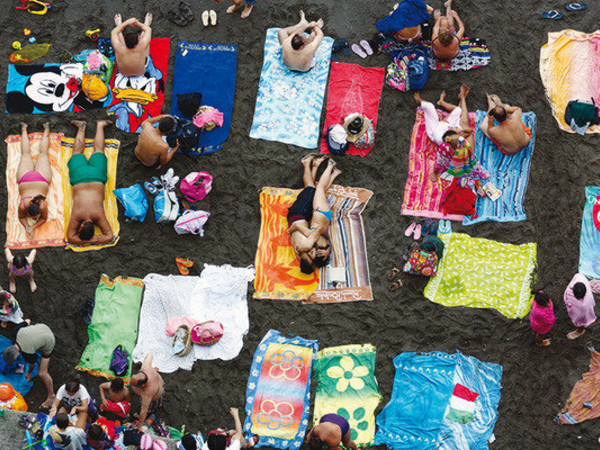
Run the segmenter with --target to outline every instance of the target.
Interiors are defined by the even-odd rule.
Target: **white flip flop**
[[[364,49],[369,56],[373,54],[373,51],[368,41],[364,40],[362,40],[361,39],[360,44]]]
[[[209,12],[208,10],[204,10],[202,14],[202,22],[205,28],[206,27],[209,25]]]
[[[217,24],[217,14],[214,10],[210,10],[209,12],[210,20],[212,26],[216,26]]]
[[[352,51],[363,59],[367,57],[367,55],[363,49],[357,44],[353,44],[351,47]]]

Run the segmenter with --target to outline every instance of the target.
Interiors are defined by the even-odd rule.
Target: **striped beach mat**
[[[275,330],[269,330],[260,343],[254,355],[247,388],[245,411],[244,434],[259,435],[260,439],[256,446],[264,446],[282,449],[299,449],[304,439],[310,411],[310,387],[312,364],[319,345],[319,340],[307,340],[300,337],[287,338]]]
[[[264,187],[260,195],[261,209],[261,229],[255,261],[256,273],[254,299],[292,300],[319,303],[332,303],[363,300],[373,300],[373,296],[370,281],[364,225],[361,215],[373,193],[366,189],[346,187],[335,185],[328,190],[328,201],[334,214],[328,230],[332,245],[332,250],[329,266],[341,269],[332,271],[326,267],[310,275],[302,274],[287,232],[287,212],[300,191],[282,188]]]

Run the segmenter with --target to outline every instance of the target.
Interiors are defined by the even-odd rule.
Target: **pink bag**
[[[207,212],[199,210],[200,211],[186,210],[177,220],[174,225],[174,228],[178,235],[192,233],[202,237],[204,233],[203,227],[211,214]]]
[[[180,188],[181,193],[185,196],[188,201],[193,202],[198,202],[205,198],[207,194],[211,191],[213,178],[208,172],[191,172],[181,181]]]
[[[193,343],[203,346],[211,346],[215,344],[222,338],[224,331],[222,324],[218,322],[214,321],[208,321],[199,324],[193,327],[191,333],[191,338]]]

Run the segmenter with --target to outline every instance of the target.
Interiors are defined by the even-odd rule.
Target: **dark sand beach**
[[[492,449],[557,449],[598,447],[598,420],[569,427],[552,422],[581,374],[587,370],[590,358],[584,344],[590,339],[600,344],[596,325],[577,341],[567,341],[566,333],[573,330],[562,300],[563,289],[577,270],[581,216],[584,203],[584,186],[599,184],[598,137],[570,135],[559,130],[551,114],[539,75],[539,49],[547,41],[547,32],[570,28],[591,33],[597,29],[600,6],[590,1],[586,11],[568,14],[560,21],[541,20],[539,12],[560,6],[557,2],[543,2],[457,0],[455,6],[466,24],[467,35],[486,39],[493,61],[488,67],[468,72],[433,72],[422,96],[435,100],[444,88],[453,102],[461,82],[470,85],[469,109],[484,109],[486,90],[537,115],[538,127],[525,208],[528,221],[516,223],[486,223],[465,228],[453,223],[453,230],[515,244],[535,241],[538,245],[538,282],[553,298],[557,319],[550,348],[536,348],[528,320],[509,320],[493,310],[443,307],[423,298],[424,279],[406,279],[404,287],[393,293],[387,291],[387,274],[411,241],[403,233],[413,219],[399,214],[407,174],[409,143],[416,111],[412,96],[384,86],[380,107],[376,146],[366,159],[352,156],[336,158],[343,172],[337,183],[369,189],[375,193],[364,214],[374,301],[334,305],[304,305],[290,302],[252,300],[249,289],[250,329],[239,357],[231,361],[197,361],[193,370],[164,375],[167,395],[161,416],[170,424],[204,432],[219,426],[230,426],[229,406],[244,406],[247,377],[256,345],[270,328],[311,339],[319,339],[322,347],[367,342],[377,346],[376,374],[383,398],[380,408],[390,399],[394,373],[392,359],[401,352],[438,350],[454,354],[456,350],[503,366],[502,393]],[[176,274],[175,257],[183,255],[197,262],[192,273],[207,263],[246,267],[254,262],[260,224],[258,193],[262,186],[301,187],[300,158],[308,151],[280,143],[249,139],[262,62],[266,28],[297,23],[299,8],[305,11],[309,20],[324,19],[326,36],[345,37],[352,43],[375,35],[375,22],[388,12],[394,1],[322,0],[258,0],[249,19],[224,14],[229,1],[217,4],[208,0],[190,1],[197,19],[184,29],[171,24],[165,16],[176,1],[54,0],[50,14],[38,17],[13,9],[17,1],[7,0],[0,18],[3,63],[0,72],[0,86],[5,90],[10,42],[23,39],[23,28],[31,28],[38,41],[54,44],[43,62],[60,62],[64,50],[74,54],[91,46],[84,30],[100,27],[105,36],[112,30],[114,13],[142,18],[147,11],[154,13],[154,37],[171,37],[171,53],[164,113],[169,111],[175,45],[181,40],[238,45],[238,66],[233,121],[230,136],[221,152],[202,157],[175,156],[170,166],[182,177],[192,170],[206,170],[215,177],[213,190],[201,205],[211,213],[203,238],[177,235],[171,226],[156,225],[151,216],[142,224],[121,222],[121,240],[115,248],[78,254],[59,248],[40,249],[35,267],[38,290],[33,295],[22,281],[16,295],[27,318],[50,325],[58,341],[49,368],[57,388],[71,376],[87,343],[87,332],[77,309],[85,298],[93,295],[102,273],[143,278],[147,273]],[[43,122],[50,120],[51,130],[73,136],[76,129],[68,122],[75,118],[93,121],[106,115],[103,109],[94,112],[39,115],[0,114],[0,136],[19,133],[19,121],[28,122],[30,132],[41,131]],[[140,166],[133,153],[137,137],[112,128],[106,135],[121,140],[116,187],[124,187],[150,178],[155,173]],[[353,54],[339,61],[384,67],[390,62],[386,54],[363,60]],[[38,378],[26,401],[35,412],[46,394]],[[218,26],[203,28],[200,17],[204,9],[215,9],[219,16]],[[0,192],[0,240],[5,241],[6,189]],[[95,397],[100,379],[82,374],[83,382]],[[7,271],[0,271],[0,284],[8,286]],[[0,170],[0,183],[5,181],[5,172]],[[2,144],[2,156],[6,161],[6,146]]]

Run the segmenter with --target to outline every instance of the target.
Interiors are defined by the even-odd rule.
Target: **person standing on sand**
[[[244,8],[241,14],[241,18],[244,19],[248,17],[252,11],[253,7],[257,0],[233,0],[233,5],[229,7],[226,11],[229,15],[240,9]],[[218,3],[223,0],[212,0]]]
[[[453,0],[448,0],[443,4],[446,8],[446,15],[442,16],[440,10],[435,10],[434,13],[435,24],[432,33],[432,50],[435,56],[440,60],[450,60],[457,56],[460,50],[460,43],[464,35],[465,27],[458,14],[452,8],[452,4]],[[458,32],[455,28],[455,20],[459,27]]]
[[[301,9],[300,14],[300,22],[296,25],[280,29],[278,36],[282,51],[283,61],[287,68],[292,71],[303,72],[309,71],[314,65],[314,55],[318,49],[322,41],[323,35],[322,28],[325,24],[321,18],[316,22],[307,22],[303,11]],[[309,37],[304,36],[304,32],[310,29],[310,33]]]
[[[115,56],[119,71],[124,77],[140,76],[144,75],[149,59],[149,49],[152,36],[152,30],[150,27],[153,18],[151,13],[147,13],[145,17],[144,23],[140,23],[136,18],[131,18],[123,22],[120,14],[115,14],[115,23],[116,27],[111,31],[111,41],[115,52]]]
[[[147,417],[163,405],[164,383],[162,377],[159,375],[158,370],[152,367],[152,363],[153,357],[152,353],[148,353],[145,358],[139,371],[131,377],[130,384],[134,394],[141,398],[141,407],[137,424],[137,429],[140,430],[145,423]]]
[[[572,340],[576,339],[585,333],[587,327],[596,321],[596,315],[594,311],[595,303],[590,284],[586,277],[578,273],[572,279],[564,293],[564,299],[570,319],[577,329],[567,334],[568,339]]]
[[[550,339],[544,339],[544,335],[550,331],[556,319],[554,314],[552,301],[547,293],[542,290],[537,291],[532,291],[534,297],[530,314],[530,321],[532,329],[535,334],[536,345],[541,346],[550,346]]]

